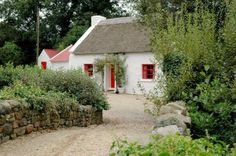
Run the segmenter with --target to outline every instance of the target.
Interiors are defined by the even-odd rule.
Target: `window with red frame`
[[[46,70],[47,68],[47,62],[43,61],[42,60],[41,65],[43,70]]]
[[[155,77],[155,64],[143,64],[142,67],[142,78],[145,79],[154,79]]]
[[[87,72],[89,76],[92,77],[93,75],[93,64],[84,64],[84,71],[86,74]]]

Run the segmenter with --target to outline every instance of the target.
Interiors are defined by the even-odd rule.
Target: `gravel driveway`
[[[141,143],[145,143],[149,140],[149,136],[151,132],[153,124],[153,118],[148,114],[144,113],[144,105],[143,107],[144,98],[140,96],[130,95],[115,95],[110,93],[107,95],[110,105],[111,103],[111,110],[104,112],[104,124],[97,126],[92,126],[85,128],[81,128],[75,127],[67,129],[61,129],[56,131],[52,131],[41,133],[37,132],[30,135],[18,138],[16,140],[10,141],[4,144],[0,145],[0,156],[107,156],[112,142],[118,138],[126,138],[132,141],[137,141]]]

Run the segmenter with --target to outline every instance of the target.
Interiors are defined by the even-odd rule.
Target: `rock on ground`
[[[158,128],[151,133],[155,135],[157,134],[162,136],[166,136],[170,134],[177,134],[175,133],[181,134],[181,132],[177,126],[175,125],[169,125],[169,126]]]
[[[158,134],[164,136],[165,136],[172,133],[179,133],[183,135],[184,135],[188,134],[187,125],[190,125],[191,123],[191,118],[187,116],[187,110],[185,106],[185,103],[181,101],[176,101],[178,102],[174,102],[168,103],[168,104],[161,107],[159,111],[159,116],[156,117],[156,119],[154,129],[152,133],[154,134]]]

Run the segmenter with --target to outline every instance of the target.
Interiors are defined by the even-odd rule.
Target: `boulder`
[[[10,135],[12,133],[13,129],[12,124],[7,123],[3,125],[3,134],[6,135]]]
[[[17,120],[21,120],[23,116],[23,113],[21,112],[15,112],[15,117]]]
[[[26,128],[24,127],[19,127],[21,128],[14,129],[14,134],[18,135],[16,136],[21,136],[25,134]]]
[[[9,103],[10,107],[13,108],[17,107],[21,105],[20,102],[13,100],[6,100],[7,103]]]
[[[174,101],[176,102],[171,102],[166,105],[176,105],[181,106],[185,108],[186,107],[186,103],[183,101]]]
[[[30,134],[34,129],[34,125],[30,124],[26,126],[26,134]]]
[[[175,109],[177,108],[171,106],[165,105],[166,106],[162,106],[160,109],[158,114],[160,115],[172,113],[175,114],[180,114],[185,115],[186,114],[186,110],[179,109]]]
[[[181,128],[186,129],[186,124],[191,124],[191,118],[180,114],[175,114],[169,113],[167,114],[161,115],[156,118],[155,126],[156,128],[169,126],[170,125],[177,125],[179,127],[183,127]]]
[[[2,137],[2,142],[1,140],[2,143],[6,142],[11,138],[8,136],[4,136],[6,137]]]
[[[6,101],[0,101],[0,115],[4,115],[9,113],[11,110],[11,105]]]
[[[166,104],[168,105],[161,106],[161,107],[158,113],[159,115],[170,114],[168,113],[179,114],[185,115],[187,114],[187,110],[185,106],[185,102],[179,101],[175,102],[173,102]]]
[[[25,118],[21,119],[19,122],[19,124],[22,128],[22,126],[26,126],[28,123],[27,119]]]
[[[0,116],[0,126],[4,125],[6,122],[6,117],[4,116]]]
[[[12,125],[14,129],[19,127],[19,125],[18,121],[14,121],[12,124]]]
[[[152,134],[157,135],[166,136],[172,134],[177,134],[175,133],[182,134],[182,133],[179,129],[177,125],[169,125],[169,126],[157,128],[158,129],[153,130]]]
[[[40,122],[35,122],[34,124],[34,128],[39,128],[40,126]]]

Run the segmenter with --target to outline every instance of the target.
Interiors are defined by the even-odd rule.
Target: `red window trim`
[[[93,64],[84,64],[84,71],[86,74],[87,72],[89,76],[92,77],[93,75]]]
[[[154,64],[142,64],[142,79],[145,79],[150,80],[148,79],[152,80],[150,79],[155,79],[156,69],[156,65]],[[153,66],[153,68],[148,68],[148,66]]]

